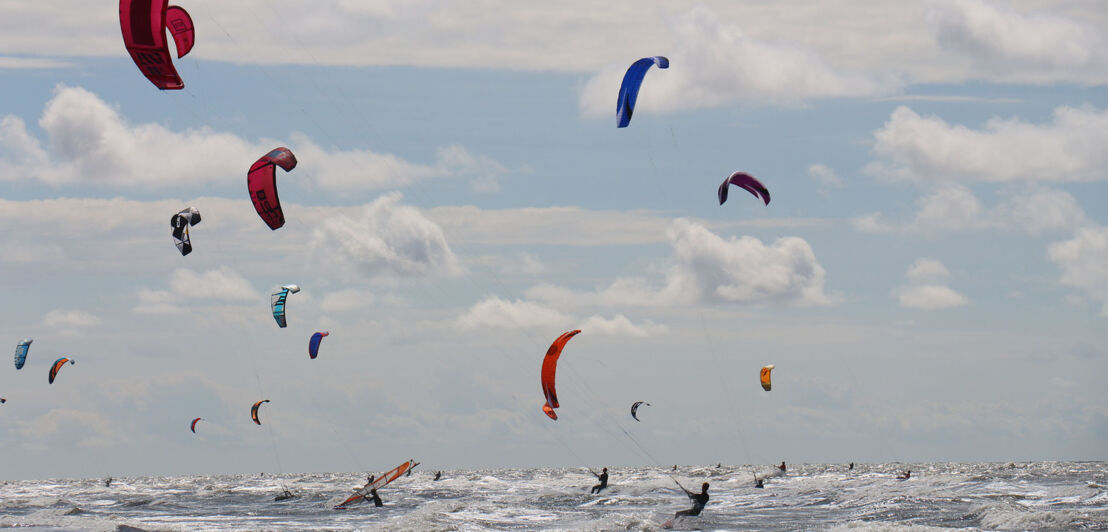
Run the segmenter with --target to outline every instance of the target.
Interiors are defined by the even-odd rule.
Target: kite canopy
[[[270,400],[267,399],[256,402],[251,408],[251,417],[254,423],[258,425],[261,425],[258,415],[260,406],[264,403],[270,402]]]
[[[183,58],[192,48],[195,41],[195,34],[193,22],[190,15],[182,8],[178,6],[169,6],[166,10],[166,25],[174,39],[175,44],[177,51],[177,58]]]
[[[329,335],[329,332],[323,331],[325,332],[316,332],[311,336],[309,344],[309,355],[311,359],[315,359],[317,357],[319,348],[322,338]]]
[[[418,463],[413,460],[410,460],[403,463],[389,471],[376,476],[373,482],[366,483],[362,488],[358,489],[348,498],[334,507],[334,509],[346,509],[347,505],[357,502],[366,501],[365,496],[370,494],[371,490],[382,488],[413,469]]]
[[[189,232],[189,226],[194,226],[200,223],[201,216],[198,210],[192,207],[187,207],[173,215],[171,221],[172,235],[177,247],[183,256],[188,255],[192,250]]]
[[[299,285],[290,284],[281,287],[271,294],[271,308],[273,316],[280,328],[284,328],[287,326],[285,314],[285,305],[287,297],[291,293],[296,293],[300,291]]]
[[[125,46],[138,68],[154,85],[163,90],[178,90],[185,87],[173,64],[165,32],[168,27],[172,33],[178,50],[178,58],[182,57],[191,50],[194,38],[194,32],[191,18],[185,10],[176,6],[168,7],[168,0],[120,0],[119,7],[120,25]]]
[[[255,208],[259,215],[273,231],[283,226],[285,222],[276,187],[275,176],[275,167],[279,166],[287,172],[295,168],[297,164],[297,160],[291,151],[283,146],[271,151],[257,160],[250,168],[248,172],[248,189]]]
[[[196,431],[196,424],[203,418],[198,417],[193,420],[192,421],[190,425],[190,429],[195,435]]]
[[[67,358],[63,357],[56,360],[53,364],[49,372],[49,383],[52,384],[62,367],[67,363],[74,364],[75,362]]]
[[[757,179],[747,173],[741,172],[735,172],[722,182],[718,190],[718,195],[720,206],[727,200],[728,196],[729,185],[734,185],[746,190],[756,197],[762,199],[767,206],[770,201],[770,197],[768,189]]]
[[[573,337],[581,332],[579,329],[562,333],[551,345],[544,358],[541,371],[541,380],[542,388],[546,401],[542,408],[545,414],[553,420],[558,420],[558,418],[553,408],[560,408],[555,388],[555,377],[557,362],[566,343]]]
[[[663,56],[656,56],[639,59],[630,66],[624,76],[620,89],[617,104],[617,128],[623,128],[628,126],[632,116],[640,87],[646,73],[652,65],[657,65],[659,69],[665,69],[669,67],[669,60]]]
[[[14,362],[16,370],[22,369],[25,363],[29,350],[30,344],[34,341],[30,337],[22,340],[17,344],[14,355]]]
[[[651,406],[650,404],[643,401],[636,401],[631,407],[631,416],[637,421],[641,421],[637,417],[637,412],[638,408],[642,405]]]
[[[775,367],[772,363],[763,367],[760,372],[760,379],[761,385],[765,391],[770,391],[772,386],[771,381],[771,372]]]

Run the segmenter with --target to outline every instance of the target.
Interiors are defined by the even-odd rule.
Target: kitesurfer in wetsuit
[[[383,505],[382,501],[377,492],[376,489],[371,489],[370,494],[363,497],[368,501],[372,501],[375,507],[382,507]]]
[[[852,461],[849,465],[848,470],[852,471],[854,468],[854,464]]]
[[[910,479],[911,474],[911,470],[907,470],[904,474],[897,477],[898,480],[906,480]]]
[[[683,489],[688,497],[693,501],[693,507],[687,510],[675,512],[674,519],[685,516],[698,516],[704,508],[709,499],[708,491],[709,483],[705,482],[702,485],[702,492],[695,494]]]
[[[607,487],[607,484],[609,476],[607,472],[607,468],[604,467],[601,474],[596,475],[599,480],[599,484],[592,487],[590,493],[597,494],[602,490]]]
[[[437,481],[441,479],[441,471],[437,471],[433,479],[435,481]]]
[[[763,479],[759,478],[756,477],[754,485],[755,489],[756,488],[764,489],[764,483]]]
[[[778,467],[778,468],[781,472],[785,472],[787,468],[785,462],[783,461]]]
[[[373,483],[375,479],[375,475],[371,474],[367,475],[367,484],[371,484]]]
[[[107,477],[105,480],[105,487],[110,487],[110,486],[114,479],[111,477]]]

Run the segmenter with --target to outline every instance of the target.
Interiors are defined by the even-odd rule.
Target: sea
[[[114,478],[109,487],[102,478],[7,481],[0,483],[0,528],[40,531],[439,530],[663,530],[668,523],[674,530],[851,530],[870,531],[1007,530],[1108,530],[1108,462],[1018,462],[1014,463],[983,463],[855,464],[795,464],[780,476],[774,466],[711,465],[667,467],[610,467],[609,487],[596,496],[588,492],[597,479],[585,468],[443,470],[438,482],[424,465],[379,491],[385,505],[360,504],[341,511],[332,508],[365,482],[365,472]],[[708,481],[710,500],[700,516],[672,520],[674,512],[692,506],[679,485],[696,492]],[[286,487],[298,497],[283,501],[273,500]],[[754,488],[754,476],[766,476],[764,489]],[[895,478],[910,469],[908,481]]]

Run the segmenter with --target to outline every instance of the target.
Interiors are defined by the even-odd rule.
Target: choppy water
[[[0,484],[0,527],[28,527],[35,530],[257,530],[657,530],[676,511],[691,506],[673,478],[691,490],[708,480],[712,498],[701,516],[679,519],[676,529],[739,530],[1108,530],[1108,463],[1020,463],[858,464],[852,472],[842,465],[793,465],[785,476],[768,478],[765,489],[754,489],[750,466],[659,468],[611,468],[610,487],[598,496],[587,492],[596,479],[583,469],[512,469],[444,471],[443,481],[433,482],[431,471],[419,470],[382,490],[383,509],[363,504],[351,510],[336,511],[331,508],[365,480],[361,474],[318,474],[118,478],[107,488],[101,479],[30,481],[10,481]],[[283,481],[300,497],[288,501],[273,502]],[[893,477],[905,469],[912,469],[912,479],[899,482]],[[773,471],[771,466],[759,467],[759,474]]]

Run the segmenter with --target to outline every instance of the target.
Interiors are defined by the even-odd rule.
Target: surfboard
[[[371,490],[382,488],[406,473],[418,464],[413,460],[410,460],[403,463],[389,471],[380,475],[372,482],[356,490],[353,495],[332,508],[338,510],[345,509],[348,504],[365,500],[365,496],[369,494]]]

